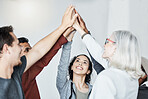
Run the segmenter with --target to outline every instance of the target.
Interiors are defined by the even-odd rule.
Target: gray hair
[[[112,55],[112,60],[110,61],[110,65],[114,67],[118,68],[122,70],[124,70],[133,78],[139,78],[143,76],[144,76],[144,72],[141,69],[141,55],[139,46],[137,38],[133,34],[128,31],[122,30],[117,31],[113,32],[112,37],[113,35],[113,38],[116,43],[115,46],[116,44],[116,50],[113,56]]]

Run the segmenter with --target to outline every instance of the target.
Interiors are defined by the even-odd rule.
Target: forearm
[[[50,50],[55,43],[61,35],[66,29],[67,28],[62,27],[58,27],[57,29],[48,35],[44,38],[42,39],[37,43],[33,46],[33,50],[34,50],[38,52],[39,55],[40,53],[40,57],[44,56],[45,54],[46,53]]]
[[[69,65],[70,56],[71,50],[71,42],[67,42],[69,43],[64,44],[62,51],[62,52],[60,60],[58,67],[58,71],[57,75],[56,84],[59,91],[59,93],[65,84],[67,80],[67,73]]]
[[[39,42],[35,44],[31,50],[26,54],[27,62],[26,70],[36,62],[48,52],[52,47],[61,35],[66,29],[66,27],[61,26],[59,27],[54,31],[48,35],[44,38],[39,41]]]
[[[105,68],[108,68],[107,61],[106,60],[102,58],[102,49],[100,45],[96,42],[90,34],[87,34],[87,36],[86,34],[82,40],[83,42],[86,46],[93,58],[98,62]]]
[[[51,60],[56,54],[63,44],[67,43],[68,42],[66,38],[62,35],[54,45],[50,50],[51,51],[48,51],[46,55],[44,55],[41,59],[43,65],[39,67],[44,67],[48,65],[48,64]]]

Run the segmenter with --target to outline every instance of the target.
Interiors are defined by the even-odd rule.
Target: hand
[[[85,23],[82,18],[76,10],[75,10],[78,15],[78,21],[83,30],[87,33],[88,33],[88,29],[86,27]]]
[[[72,31],[67,37],[67,40],[71,42],[75,33],[76,33],[76,30]]]
[[[64,27],[66,30],[69,26],[70,28],[74,23],[77,18],[78,15],[72,12],[74,12],[74,7],[73,6],[69,6],[64,14],[63,19],[62,17],[62,22],[61,27]]]
[[[72,40],[74,33],[73,32],[77,31],[72,27],[71,27],[69,28],[64,32],[63,36],[67,38],[68,41],[72,41]]]
[[[88,33],[88,31],[86,27],[85,23],[81,17],[75,9],[74,10],[76,14],[78,14],[77,20],[75,22],[73,26],[80,34],[81,36],[85,34],[86,33]]]

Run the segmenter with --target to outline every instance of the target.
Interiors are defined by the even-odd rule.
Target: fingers
[[[72,16],[70,16],[72,19],[73,15],[75,15],[75,13],[74,9],[76,8],[72,7],[69,12],[69,14]]]
[[[78,12],[77,15],[78,13],[78,17],[79,21],[84,23],[83,19],[82,18]]]
[[[76,20],[78,16],[78,14],[75,14],[72,19],[72,26]]]
[[[65,14],[68,14],[70,10],[73,6],[71,4],[66,10]]]

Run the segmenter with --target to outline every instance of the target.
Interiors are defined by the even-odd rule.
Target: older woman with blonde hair
[[[87,31],[88,31],[83,20],[82,19],[79,14],[78,20],[79,21],[74,24],[75,29],[79,32],[82,37],[82,40],[91,54],[97,62],[98,61],[103,67],[104,65],[105,70],[104,70],[98,75],[93,87],[90,97],[90,99],[136,99],[137,97],[139,84],[138,83],[138,79],[144,75],[144,74],[141,69],[141,56],[138,41],[137,39],[131,32],[123,30],[115,31],[110,37],[106,39],[104,46],[104,51],[102,54],[102,49],[101,47]]]

